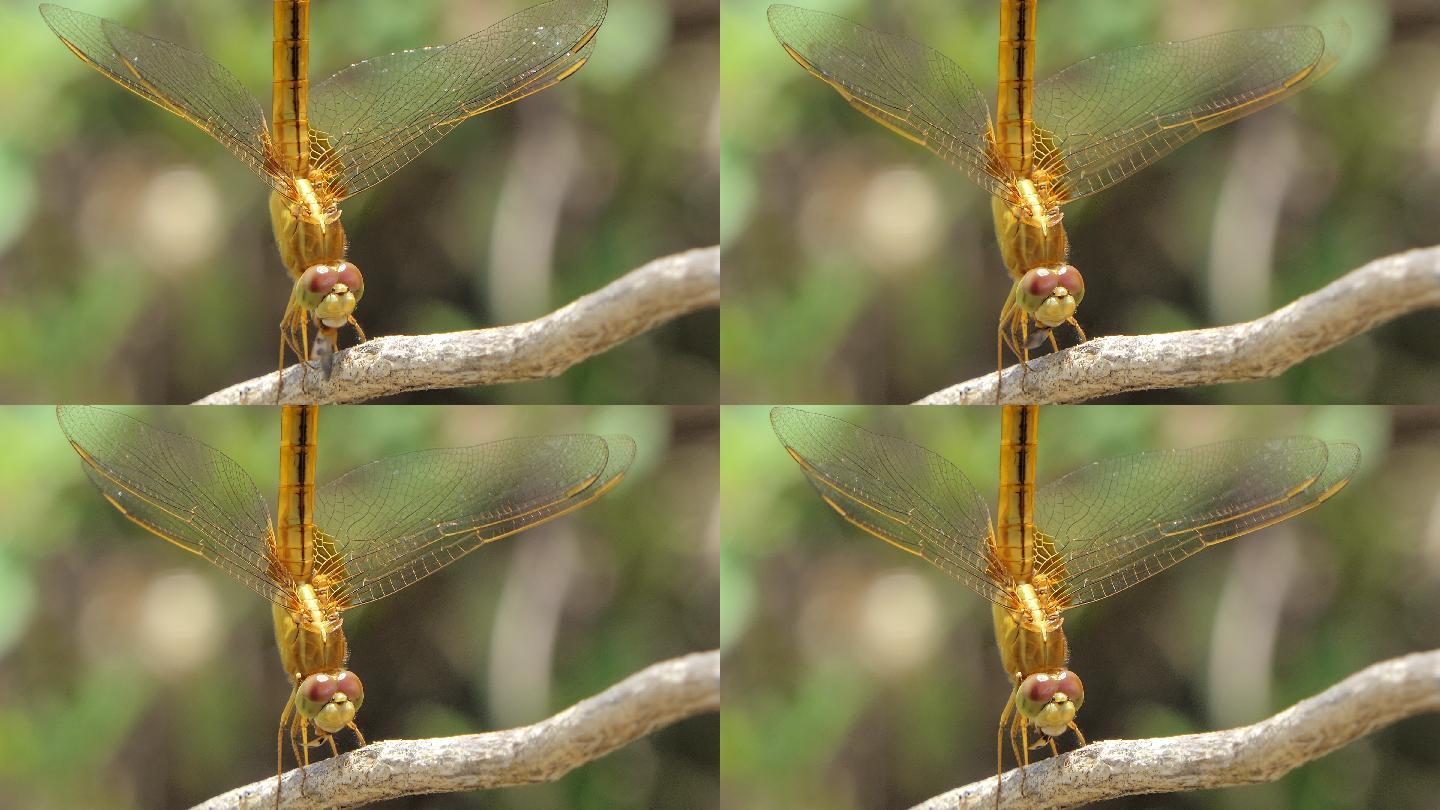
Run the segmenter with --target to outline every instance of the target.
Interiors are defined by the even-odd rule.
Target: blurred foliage
[[[640,451],[629,475],[608,494],[582,510],[475,552],[418,585],[345,614],[352,668],[364,679],[367,696],[357,722],[369,740],[467,733],[533,723],[660,660],[716,646],[718,629],[715,521],[718,416],[714,408],[413,407],[326,407],[320,415],[318,478],[322,483],[363,462],[419,448],[469,445],[511,436],[581,431],[632,434]],[[275,772],[275,727],[288,692],[274,646],[268,604],[205,562],[146,534],[112,509],[89,483],[48,408],[9,408],[0,419],[0,506],[8,520],[0,541],[0,806],[29,808],[185,806]],[[705,807],[717,803],[717,718],[687,720],[578,769],[555,784],[488,792],[424,797],[391,806],[524,808]],[[126,409],[154,426],[191,435],[225,452],[253,474],[264,493],[275,491],[278,414],[277,408]]]
[[[1422,408],[1183,407],[1044,407],[1039,418],[1040,484],[1091,461],[1151,449],[1194,446],[1227,438],[1303,434],[1360,444],[1362,464],[1348,488],[1299,518],[1229,543],[1112,597],[1065,614],[1073,668],[1088,686],[1078,723],[1090,740],[1168,735],[1231,727],[1262,719],[1374,662],[1440,645],[1440,411]],[[996,724],[1010,688],[996,654],[987,603],[922,560],[900,552],[841,521],[818,497],[773,434],[765,407],[726,407],[721,414],[721,637],[725,671],[721,744],[723,805],[745,809],[903,807],[994,773]],[[1429,718],[1416,716],[1297,769],[1274,785],[1136,798],[1113,806],[1196,808],[1309,807],[1431,808],[1440,786],[1440,763]],[[946,456],[985,494],[997,491],[998,409],[816,408],[877,432],[904,437]]]
[[[1291,100],[1196,140],[1114,188],[1064,208],[1074,264],[1085,274],[1088,293],[1078,317],[1090,336],[1181,330],[1251,319],[1318,288],[1371,259],[1433,243],[1440,228],[1440,92],[1440,7],[1412,0],[1151,0],[1045,0],[1038,18],[1037,76],[1041,79],[1086,56],[1148,42],[1191,38],[1222,30],[1344,20],[1352,31],[1350,47],[1335,71]],[[862,116],[785,55],[766,23],[767,0],[721,0],[722,244],[725,252],[722,395],[727,402],[903,402],[994,369],[997,316],[1011,284],[995,248],[988,195],[943,161]],[[1434,402],[1440,393],[1440,319],[1418,312],[1307,361],[1274,381],[1129,395],[1125,400],[1219,402]],[[867,0],[793,0],[934,47],[969,72],[993,106],[998,5],[994,0],[900,4]]]
[[[270,234],[266,186],[203,132],[118,87],[72,56],[43,22],[33,2],[0,3],[0,25],[10,32],[0,63],[0,270],[0,401],[184,402],[275,368],[281,317],[291,288]],[[558,87],[470,121],[379,186],[343,204],[351,257],[365,274],[368,289],[356,316],[371,337],[477,328],[537,318],[659,256],[718,241],[716,7],[702,0],[614,0],[587,67]],[[545,382],[408,395],[404,400],[526,402],[714,402],[716,394],[718,315],[713,310],[680,319]],[[536,0],[447,0],[402,4],[373,0],[318,0],[312,7],[312,81],[353,62],[392,51],[457,41]],[[268,4],[153,0],[66,0],[67,4],[208,55],[234,73],[269,112],[271,21]]]

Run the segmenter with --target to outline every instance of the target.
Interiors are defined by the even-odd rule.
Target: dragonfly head
[[[358,305],[364,290],[363,276],[355,265],[347,261],[342,261],[332,264],[315,264],[306,269],[296,281],[294,294],[302,306],[327,326],[334,328],[344,326]]]
[[[1084,701],[1083,685],[1077,675],[1071,671],[1062,669],[1050,672],[1033,673],[1025,678],[1018,688],[1017,703],[1018,711],[1050,737],[1060,736],[1073,722]]]
[[[1067,322],[1073,315],[1084,296],[1084,281],[1078,270],[1071,265],[1059,265],[1054,267],[1041,267],[1028,270],[1019,282],[1017,297],[1022,309],[1033,316],[1043,326],[1052,328]]]
[[[312,721],[321,731],[333,734],[350,725],[363,702],[363,687],[358,676],[346,669],[331,673],[315,673],[308,676],[301,682],[296,699],[297,709],[301,715]]]

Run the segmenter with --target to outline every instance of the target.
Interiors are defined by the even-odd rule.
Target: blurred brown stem
[[[303,378],[300,364],[234,385],[199,400],[197,404],[276,404],[277,373],[284,377],[282,404],[358,402],[408,391],[525,381],[558,376],[573,365],[679,316],[720,304],[720,259],[718,247],[694,249],[655,260],[537,320],[502,327],[418,336],[391,336],[372,339],[336,354],[332,376],[327,380],[313,367]]]
[[[1002,806],[1009,808],[1069,807],[1124,796],[1214,788],[1274,781],[1293,769],[1406,717],[1440,711],[1440,654],[1440,650],[1399,657],[1370,666],[1321,693],[1253,725],[1223,731],[1163,738],[1101,741],[1027,767],[1022,796],[1020,770],[1014,769],[1002,775]],[[995,807],[997,779],[991,777],[931,798],[912,810]]]
[[[1101,337],[1031,361],[1026,372],[1017,365],[946,388],[919,400],[918,404],[995,404],[997,379],[1002,386],[1001,403],[1053,403],[1076,402],[1131,391],[1216,384],[1274,377],[1302,361],[1401,315],[1440,305],[1440,247],[1430,247],[1376,259],[1319,290],[1257,320],[1221,327],[1153,335]]]
[[[533,725],[502,731],[434,739],[381,741],[309,766],[302,795],[300,770],[288,771],[282,778],[281,808],[321,808],[350,807],[403,796],[494,788],[554,781],[575,768],[679,720],[720,709],[720,659],[718,650],[691,654],[652,665],[601,692]],[[196,806],[202,808],[275,807],[276,780],[273,776],[233,790]]]

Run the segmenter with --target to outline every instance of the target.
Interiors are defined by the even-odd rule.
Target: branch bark
[[[1140,740],[1114,740],[1098,742],[1026,768],[1023,795],[1019,768],[1003,774],[1000,787],[1005,808],[1044,808],[1067,807],[1124,796],[1212,788],[1274,781],[1293,769],[1406,717],[1440,710],[1440,654],[1439,650],[1409,655],[1372,665],[1322,692],[1256,724],[1225,731]],[[951,810],[955,808],[994,808],[997,780],[991,777],[942,794],[916,806],[913,810]]]
[[[995,404],[997,384],[1002,386],[1001,403],[1054,403],[1075,402],[1131,391],[1236,382],[1276,376],[1310,356],[1316,355],[1376,326],[1413,311],[1440,306],[1440,247],[1429,247],[1374,260],[1321,289],[1257,320],[1221,327],[1153,335],[1101,337],[1031,361],[1024,371],[1018,365],[946,388],[922,399],[916,404]]]
[[[577,767],[680,720],[719,709],[720,656],[718,649],[657,663],[539,723],[509,730],[436,739],[380,741],[307,767],[302,795],[300,769],[288,771],[282,779],[280,808],[326,808],[349,807],[410,795],[483,789],[554,781]],[[214,797],[196,808],[276,808],[276,780],[273,776]]]
[[[336,353],[331,377],[327,380],[315,368],[305,369],[300,364],[228,387],[199,400],[197,404],[276,404],[277,375],[284,376],[280,404],[357,402],[408,391],[525,381],[557,376],[572,366],[667,321],[704,308],[718,306],[720,298],[720,256],[718,247],[699,248],[659,258],[537,320],[507,326],[432,335],[379,337]]]

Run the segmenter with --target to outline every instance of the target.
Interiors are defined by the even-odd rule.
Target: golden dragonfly
[[[1012,752],[1023,774],[1031,749],[1046,744],[1057,754],[1055,740],[1069,730],[1086,744],[1075,718],[1084,701],[1084,684],[1068,666],[1069,651],[1062,625],[1065,611],[1109,597],[1172,566],[1206,548],[1287,520],[1327,500],[1347,484],[1360,459],[1357,446],[1303,437],[1240,439],[1187,449],[1146,452],[1092,463],[1036,489],[1039,407],[1030,405],[1002,408],[998,511],[993,521],[980,494],[961,471],[938,454],[898,438],[876,434],[834,417],[783,407],[772,410],[771,421],[777,436],[825,501],[850,524],[926,560],[991,603],[993,627],[1003,669],[1013,685],[997,729],[997,779],[1003,768],[1003,742],[1008,721]],[[1039,730],[1032,747],[1030,728]]]
[[[342,624],[344,611],[375,601],[418,582],[475,549],[569,513],[596,500],[619,482],[634,459],[635,445],[630,437],[581,434],[516,438],[470,447],[408,453],[363,465],[322,486],[315,486],[319,408],[308,405],[282,409],[279,496],[274,520],[251,477],[233,459],[189,437],[164,432],[123,414],[82,405],[57,408],[58,421],[93,483],[111,505],[144,530],[204,558],[271,603],[275,640],[291,690],[277,730],[277,779],[283,768],[283,742],[288,722],[292,753],[302,770],[309,762],[309,749],[325,741],[338,754],[334,735],[348,728],[365,744],[354,717],[364,701],[363,683],[347,666],[348,648]]]
[[[50,28],[76,56],[120,85],[201,128],[271,186],[270,212],[277,245],[294,285],[281,325],[280,365],[287,347],[302,360],[313,358],[306,327],[312,322],[320,337],[316,351],[328,372],[337,330],[349,323],[365,338],[353,314],[365,290],[359,267],[348,261],[339,203],[377,184],[430,147],[462,121],[546,89],[574,74],[588,61],[608,0],[554,0],[522,11],[450,45],[406,50],[358,62],[309,87],[309,0],[273,0],[272,101],[269,122],[258,103],[231,72],[205,55],[123,27],[116,22],[51,4],[39,8]]]
[[[1329,34],[1307,25],[1226,32],[1186,41],[1149,44],[1086,58],[1037,83],[1034,78],[1036,0],[1001,0],[997,105],[993,118],[976,84],[958,65],[937,51],[900,36],[876,32],[836,16],[786,5],[771,5],[767,14],[775,37],[797,63],[830,86],[860,112],[948,161],[992,196],[993,222],[1002,257],[1014,284],[999,316],[997,367],[1005,346],[1023,363],[1046,338],[1058,350],[1052,329],[1068,322],[1086,339],[1074,315],[1086,291],[1082,275],[1068,262],[1069,248],[1060,206],[1112,187],[1202,133],[1259,111],[1303,89],[1331,70],[1349,36],[1342,24]]]

